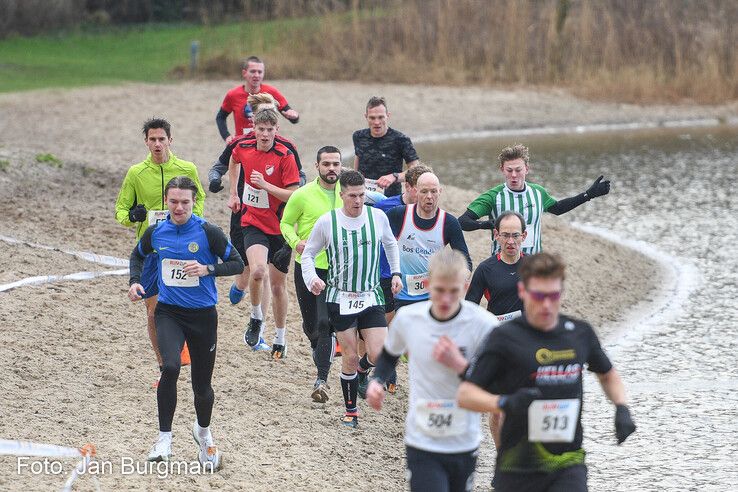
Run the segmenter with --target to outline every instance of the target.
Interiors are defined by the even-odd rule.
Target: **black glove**
[[[608,180],[602,181],[604,176],[600,175],[595,181],[588,189],[585,193],[585,197],[587,200],[608,194],[610,191],[610,181]]]
[[[618,444],[622,444],[627,438],[630,435],[636,430],[636,426],[633,421],[627,406],[622,404],[616,406],[615,423],[615,431],[618,443]]]
[[[288,244],[284,244],[279,250],[275,252],[272,258],[272,264],[277,265],[288,264],[292,251],[292,250]]]
[[[146,221],[147,217],[147,211],[144,206],[139,204],[129,210],[129,220],[132,222],[142,222]]]
[[[224,187],[223,187],[220,179],[216,180],[214,180],[210,181],[209,186],[209,191],[212,193],[217,193],[222,190],[223,190]]]
[[[533,387],[535,388],[524,388],[518,389],[515,393],[508,395],[501,395],[498,401],[498,405],[506,414],[510,414],[512,415],[525,413],[532,401],[542,396],[540,389]]]

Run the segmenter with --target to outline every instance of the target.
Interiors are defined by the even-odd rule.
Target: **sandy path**
[[[0,295],[0,369],[5,378],[0,436],[77,446],[90,440],[98,445],[101,460],[110,460],[114,470],[99,477],[103,489],[200,489],[399,490],[404,482],[402,435],[407,386],[402,386],[380,415],[365,408],[360,430],[350,432],[336,424],[342,408],[336,368],[331,375],[331,400],[325,405],[313,405],[308,396],[314,374],[293,293],[289,323],[290,352],[287,361],[276,363],[246,350],[241,339],[246,312],[227,303],[228,278],[218,280],[221,295],[218,357],[215,378],[214,434],[226,457],[226,468],[213,476],[175,475],[160,479],[156,473],[122,475],[122,459],[142,460],[156,434],[155,392],[149,387],[157,374],[144,329],[143,306],[130,304],[125,297],[126,278],[117,277],[17,289]],[[230,82],[209,82],[172,85],[128,85],[64,91],[54,90],[0,96],[0,161],[10,162],[0,173],[0,198],[5,207],[0,234],[58,247],[128,257],[135,235],[114,222],[112,205],[127,167],[146,156],[139,129],[143,120],[152,115],[164,115],[174,124],[174,153],[197,163],[202,179],[222,148],[212,119]],[[622,121],[639,121],[736,114],[735,107],[640,107],[582,102],[560,93],[322,83],[293,81],[275,83],[303,114],[299,125],[283,124],[282,133],[295,139],[308,167],[318,147],[332,143],[348,150],[352,131],[363,126],[363,107],[370,94],[387,95],[394,126],[413,137],[442,132],[450,123],[454,131],[495,128]],[[598,324],[618,318],[621,308],[647,298],[658,281],[658,270],[641,256],[569,228],[564,220],[548,217],[545,224],[547,249],[561,252],[570,263],[566,310]],[[104,269],[60,253],[3,245],[7,253],[0,262],[0,281],[16,280],[24,275],[66,273],[80,269]],[[179,405],[174,424],[176,459],[190,461],[196,457],[188,434],[193,417],[188,368],[183,370],[179,388]],[[45,489],[60,486],[64,478],[17,472],[15,458],[0,458],[0,489]],[[448,187],[443,206],[459,214],[477,193]],[[207,198],[205,210],[210,221],[228,227],[223,193]],[[483,230],[466,236],[476,264],[487,256],[489,233]],[[477,484],[489,483],[493,453],[484,445]],[[33,156],[49,151],[63,160],[62,169],[35,162]],[[450,96],[456,99],[443,107],[437,99]],[[90,479],[81,479],[81,491],[91,488]],[[404,365],[400,373],[401,384],[407,380]]]

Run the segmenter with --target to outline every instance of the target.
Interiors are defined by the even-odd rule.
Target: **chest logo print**
[[[192,253],[196,253],[199,249],[199,245],[195,242],[190,242],[188,245],[188,250]]]
[[[274,165],[266,165],[265,171],[268,176],[271,176],[273,173],[275,168]]]
[[[558,361],[576,359],[576,353],[574,349],[570,349],[554,351],[550,350],[546,348],[541,348],[535,353],[536,361],[540,364],[550,364]]]

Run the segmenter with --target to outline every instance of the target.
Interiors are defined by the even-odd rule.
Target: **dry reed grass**
[[[478,84],[516,84],[566,87],[583,97],[630,102],[680,102],[717,103],[738,98],[738,28],[738,1],[726,0],[414,0],[374,2],[377,7],[368,11],[356,0],[352,0],[348,13],[335,14],[328,11],[314,31],[285,33],[282,42],[265,50],[270,77],[455,85]],[[207,69],[219,72],[212,62]],[[231,55],[229,63],[238,63]]]

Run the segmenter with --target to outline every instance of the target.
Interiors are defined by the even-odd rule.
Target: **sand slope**
[[[0,404],[0,437],[72,445],[95,442],[101,460],[110,460],[112,471],[98,477],[103,490],[135,489],[400,490],[404,484],[402,432],[407,394],[405,366],[400,369],[400,389],[379,415],[362,404],[361,428],[353,432],[337,425],[342,406],[336,366],[331,372],[332,399],[325,405],[312,404],[308,396],[315,375],[293,293],[289,318],[289,356],[284,362],[269,362],[267,354],[249,352],[240,338],[248,315],[243,306],[233,307],[227,301],[228,278],[217,281],[221,295],[218,355],[214,383],[216,398],[212,430],[225,456],[225,468],[213,476],[180,474],[163,478],[154,473],[122,475],[122,459],[142,460],[157,434],[155,391],[150,388],[157,372],[145,332],[144,307],[126,300],[126,276],[21,288],[0,294],[0,370],[4,377],[5,397]],[[229,81],[170,85],[127,85],[63,91],[53,90],[0,96],[0,160],[9,162],[0,172],[0,197],[4,206],[0,234],[56,247],[127,257],[134,244],[134,234],[114,221],[113,204],[126,169],[146,156],[139,127],[145,118],[159,114],[173,122],[174,153],[197,163],[202,179],[222,148],[213,119]],[[455,131],[494,128],[726,115],[736,108],[674,107],[645,108],[578,101],[563,93],[325,83],[290,81],[275,83],[302,114],[299,125],[283,124],[282,133],[296,140],[308,170],[318,147],[331,143],[350,150],[351,132],[363,126],[362,112],[369,95],[387,95],[394,126],[413,137],[442,132],[452,120]],[[658,281],[658,269],[636,254],[569,228],[564,220],[548,217],[545,223],[546,249],[562,252],[570,263],[566,310],[598,324],[617,318],[622,308],[647,298]],[[47,252],[20,245],[3,245],[6,253],[0,260],[0,284],[27,276],[111,269],[56,252]],[[188,369],[183,369],[179,387],[179,402],[174,424],[174,452],[177,460],[196,460],[189,432],[194,417]],[[60,487],[65,478],[17,472],[16,458],[0,457],[0,489],[47,489]],[[474,191],[447,188],[443,206],[458,215],[476,195]],[[227,228],[226,195],[207,196],[206,218]],[[487,230],[466,234],[476,263],[485,258],[490,243]],[[489,483],[494,458],[488,443],[484,443],[477,485]],[[60,168],[34,162],[35,154],[51,152],[64,162]],[[453,109],[442,106],[438,98],[454,97]],[[92,489],[91,478],[81,478],[79,490]],[[73,460],[65,460],[65,470],[71,470]]]

